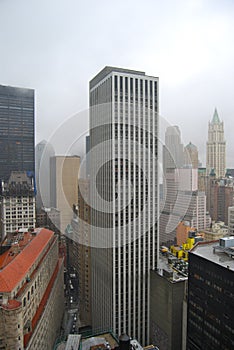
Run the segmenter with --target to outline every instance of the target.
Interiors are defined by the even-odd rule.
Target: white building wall
[[[95,236],[102,237],[104,230],[97,226],[104,223],[109,231],[111,238],[107,235],[102,244],[111,243],[111,249],[92,249],[93,318],[93,326],[97,329],[109,325],[116,334],[127,333],[144,343],[149,339],[149,304],[150,270],[156,266],[157,236],[157,229],[152,227],[152,222],[157,219],[157,144],[158,122],[157,116],[158,86],[158,79],[140,74],[133,74],[128,71],[118,71],[113,70],[90,90],[91,107],[90,130],[91,149],[99,143],[100,151],[91,155],[91,174],[98,163],[103,164],[106,159],[112,160],[109,167],[103,170],[103,176],[98,181],[100,192],[110,198],[110,215],[105,215],[107,210],[104,201],[100,201],[93,191],[95,186],[91,182],[91,193],[92,207],[97,206],[104,214],[100,213],[92,214],[91,224],[96,223],[92,233],[93,243],[101,243],[95,240]],[[110,103],[102,107],[95,107],[95,103],[99,104],[106,101]],[[99,122],[100,131],[93,131]],[[111,296],[104,286],[111,290]],[[109,96],[109,101],[105,100],[105,96]],[[108,124],[112,126],[108,130]],[[111,270],[107,263],[111,264]]]

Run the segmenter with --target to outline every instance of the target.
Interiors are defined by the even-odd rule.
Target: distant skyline
[[[172,125],[178,125],[181,131],[184,146],[190,142],[198,146],[199,158],[205,166],[206,143],[208,136],[208,122],[211,120],[216,106],[220,118],[224,123],[224,130],[227,143],[227,167],[234,167],[234,155],[232,151],[234,147],[233,128],[234,104],[233,100],[234,82],[234,3],[230,0],[166,0],[162,2],[158,0],[148,0],[144,2],[128,0],[116,3],[105,0],[83,2],[72,0],[30,2],[25,0],[19,2],[15,0],[0,0],[0,21],[1,25],[0,38],[1,55],[0,62],[0,84],[31,88],[36,90],[36,144],[43,139],[49,140],[55,129],[73,115],[88,108],[88,83],[95,73],[108,65],[145,71],[147,75],[159,76],[160,114]],[[80,113],[77,122],[77,135],[88,131],[88,113]]]

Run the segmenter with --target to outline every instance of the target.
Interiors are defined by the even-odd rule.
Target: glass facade
[[[34,94],[34,90],[0,85],[0,180],[7,181],[12,171],[34,171]]]

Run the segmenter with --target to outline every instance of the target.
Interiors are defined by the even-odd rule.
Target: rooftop
[[[197,147],[193,144],[190,142],[189,143],[186,147],[186,149],[197,150]]]
[[[219,124],[220,122],[220,121],[216,107],[214,113],[212,120],[212,124]]]
[[[102,348],[107,349],[114,349],[114,348],[119,346],[117,340],[113,335],[112,333],[103,333],[105,334],[100,334],[96,336],[92,336],[84,339],[82,339],[82,350],[89,350],[93,347],[99,346],[102,345]]]
[[[121,68],[109,66],[107,66],[99,72],[90,82],[90,90],[108,75],[112,72],[114,72],[126,74],[142,75],[143,77],[145,74],[145,72],[128,69]]]
[[[234,271],[234,259],[232,258],[228,255],[228,251],[229,249],[233,250],[233,254],[234,252],[234,247],[229,247],[225,252],[225,249],[220,248],[219,241],[214,241],[210,242],[199,242],[191,249],[190,254],[193,254],[201,257],[219,265],[225,268],[227,268]]]
[[[65,350],[78,350],[80,345],[81,335],[77,335],[73,334],[75,335],[70,334],[67,341]]]
[[[0,94],[2,94],[6,95],[10,97],[15,96],[19,96],[33,97],[34,95],[34,90],[32,89],[27,88],[15,87],[10,86],[0,85]]]
[[[32,174],[26,172],[12,171],[8,181],[2,183],[2,192],[3,196],[10,196],[27,195],[34,194],[34,187],[32,177],[30,177]]]
[[[129,341],[129,350],[158,350],[158,348],[153,345],[150,345],[143,348],[139,342],[135,339],[131,339],[127,334],[123,334],[118,338],[110,331],[108,331],[103,333],[99,333],[92,335],[86,337],[80,334],[73,335],[69,335],[67,341],[63,341],[55,346],[57,350],[76,350],[80,349],[85,350],[108,350],[121,349],[121,341],[122,343],[122,350]]]
[[[0,257],[0,292],[11,292],[20,282],[22,280],[27,277],[29,271],[32,266],[36,261],[47,245],[54,237],[54,233],[48,229],[41,228],[37,229],[36,228],[34,233],[28,232],[23,234],[22,239],[15,241],[9,249],[4,253]]]
[[[168,252],[168,254],[164,255],[160,254],[159,257],[159,264],[157,272],[155,269],[155,272],[167,279],[169,282],[174,283],[179,282],[185,280],[187,280],[188,273],[187,268],[188,270],[188,263],[183,261],[183,260],[176,258],[175,256]]]

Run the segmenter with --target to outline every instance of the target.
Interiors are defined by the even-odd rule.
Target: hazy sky
[[[234,80],[234,0],[120,0],[116,2],[108,0],[91,1],[69,0],[0,0],[0,84],[34,88],[36,92],[36,142],[50,138],[52,133],[71,116],[88,108],[88,81],[106,65],[111,65],[145,71],[148,75],[158,76],[160,80],[160,113],[171,124],[179,125],[185,145],[190,141],[198,146],[200,158],[204,161],[208,124],[216,106],[220,117],[224,121],[227,144],[228,166],[234,167]],[[88,121],[87,112],[78,115],[77,135],[88,130]]]

